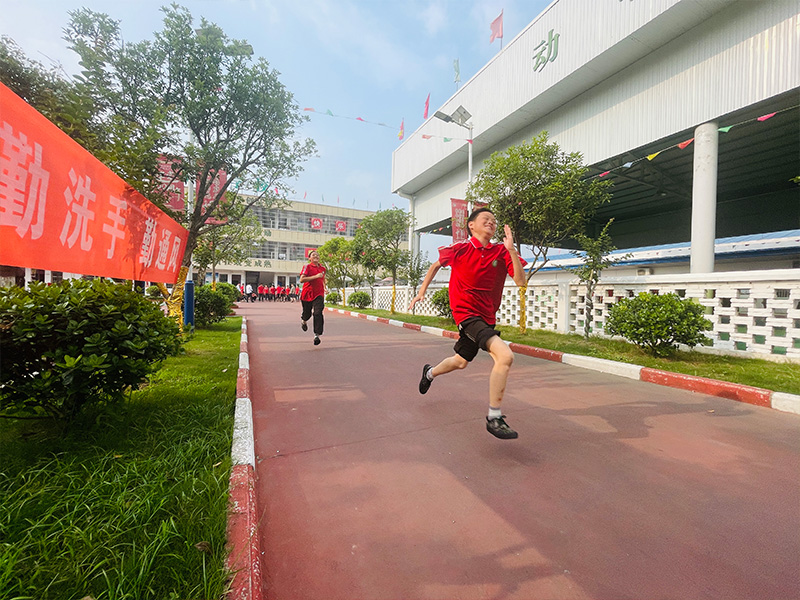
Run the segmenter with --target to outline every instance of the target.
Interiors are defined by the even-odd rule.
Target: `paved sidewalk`
[[[491,359],[482,352],[468,369],[438,378],[424,397],[416,390],[422,363],[437,361],[452,351],[452,340],[328,312],[321,346],[299,327],[300,304],[256,303],[239,307],[247,322],[264,586],[269,599],[610,599],[770,598],[779,600],[800,598],[800,416],[517,354],[503,408],[520,437],[517,441],[500,441],[487,434],[484,424]]]

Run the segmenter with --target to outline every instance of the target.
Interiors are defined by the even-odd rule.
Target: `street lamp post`
[[[468,146],[468,187],[471,183],[472,179],[472,161],[473,131],[473,124],[470,120],[472,115],[461,105],[451,115],[438,111],[433,116],[445,122],[451,122],[467,129],[469,133]],[[468,208],[471,213],[472,208],[472,203],[470,202]]]

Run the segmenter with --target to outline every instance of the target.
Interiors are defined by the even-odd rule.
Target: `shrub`
[[[449,300],[449,289],[446,287],[436,291],[431,297],[431,303],[439,316],[453,320],[452,312]]]
[[[208,325],[222,321],[231,311],[233,302],[227,292],[212,289],[211,283],[198,287],[195,293],[195,324],[199,327],[207,327]]]
[[[348,300],[348,304],[355,307],[360,308],[365,308],[371,304],[371,299],[370,295],[365,292],[361,291],[356,291],[351,294]]]
[[[69,280],[51,286],[33,282],[28,290],[18,287],[0,288],[0,414],[7,416],[49,416],[70,420],[86,405],[121,399],[127,389],[142,382],[147,375],[157,370],[160,362],[180,349],[179,326],[165,315],[160,307],[125,285],[96,279],[91,281]]]
[[[605,328],[607,334],[620,335],[655,356],[667,356],[675,350],[678,344],[684,344],[691,347],[708,340],[701,332],[711,329],[712,325],[703,315],[703,307],[695,301],[690,299],[683,300],[675,294],[656,295],[648,293],[640,293],[636,298],[624,298],[610,309]]]
[[[333,304],[339,304],[341,301],[341,296],[337,291],[332,291],[325,296],[325,302]]]
[[[241,295],[237,287],[232,284],[225,282],[217,282],[216,287],[217,291],[223,293],[228,299],[231,305],[239,300]]]
[[[160,300],[164,298],[158,286],[156,285],[150,285],[146,291],[146,296],[151,299],[158,299]]]

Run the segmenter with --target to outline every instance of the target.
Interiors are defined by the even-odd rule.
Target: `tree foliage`
[[[301,161],[314,152],[313,141],[295,141],[296,129],[304,119],[293,99],[264,58],[252,59],[247,42],[230,39],[219,27],[202,18],[198,28],[187,8],[175,4],[164,8],[163,28],[149,41],[123,43],[118,22],[101,13],[85,9],[70,12],[71,20],[65,31],[70,47],[79,54],[82,71],[78,79],[82,93],[91,98],[98,109],[98,118],[110,123],[109,134],[118,151],[126,142],[141,159],[142,172],[149,172],[148,180],[137,179],[111,157],[104,161],[150,199],[154,187],[169,185],[158,176],[157,159],[161,153],[173,161],[173,175],[176,180],[196,182],[198,200],[185,215],[175,215],[190,231],[182,266],[189,267],[193,251],[202,235],[214,226],[214,219],[234,223],[257,203],[267,206],[278,201],[271,189],[298,174]],[[260,189],[255,196],[241,196],[237,189]],[[223,173],[227,176],[223,185],[214,188]]]
[[[588,338],[592,331],[592,325],[594,313],[594,292],[599,281],[602,270],[610,267],[619,262],[628,255],[612,259],[608,255],[616,249],[609,234],[608,230],[614,219],[610,219],[595,238],[579,232],[575,237],[583,251],[571,253],[581,259],[582,265],[575,267],[562,267],[568,271],[574,273],[586,287],[584,325],[584,337]]]
[[[547,263],[549,249],[585,231],[586,226],[600,204],[608,201],[607,182],[596,179],[585,180],[586,169],[580,153],[563,153],[556,143],[548,143],[548,132],[543,132],[529,142],[510,147],[504,152],[495,152],[488,159],[467,192],[467,200],[487,203],[500,224],[507,224],[511,227],[518,250],[525,244],[533,247],[534,263],[528,273],[528,280]]]
[[[204,275],[210,268],[212,275],[212,282],[216,282],[216,266],[220,264],[241,264],[248,265],[254,247],[259,245],[264,241],[263,229],[258,219],[253,214],[249,213],[231,223],[222,222],[217,226],[209,229],[200,240],[193,255],[193,262],[199,274]]]
[[[360,281],[361,276],[359,272],[359,268],[353,257],[353,242],[340,237],[334,237],[318,248],[321,262],[327,267],[326,281],[330,287],[340,288],[344,299],[344,290],[349,279],[355,287]]]
[[[492,154],[468,189],[466,196],[469,201],[486,203],[495,215],[499,225],[510,225],[518,252],[524,244],[533,248],[533,261],[527,272],[527,281],[548,262],[549,249],[584,232],[599,205],[609,199],[607,190],[608,182],[584,179],[586,171],[580,153],[563,153],[556,143],[548,143],[548,132],[543,132],[528,143],[512,146],[505,151]],[[520,332],[526,332],[526,285],[520,289]],[[498,235],[502,236],[503,228],[498,228]]]
[[[359,261],[368,262],[385,269],[392,276],[393,288],[391,306],[391,312],[395,313],[396,281],[399,270],[409,259],[409,252],[403,248],[403,244],[406,239],[411,221],[410,215],[399,207],[376,212],[362,220],[353,240],[355,256]]]

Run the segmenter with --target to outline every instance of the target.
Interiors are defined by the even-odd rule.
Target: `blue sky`
[[[244,39],[281,74],[280,79],[300,108],[316,109],[299,133],[316,141],[319,154],[307,161],[299,178],[290,183],[296,199],[328,204],[374,210],[396,206],[407,209],[407,201],[391,193],[391,154],[399,144],[397,133],[403,119],[407,136],[422,124],[425,100],[430,93],[430,115],[456,91],[453,61],[458,58],[462,85],[500,50],[500,39],[490,44],[490,24],[503,10],[504,46],[552,2],[545,0],[194,0],[181,2],[199,23],[201,16],[221,27],[230,38]],[[77,71],[77,60],[61,38],[70,11],[84,6],[120,21],[124,39],[131,42],[152,38],[154,31],[161,29],[163,0],[30,0],[4,3],[0,32],[13,38],[28,56],[45,64],[60,63],[69,74]],[[422,250],[448,242],[440,236],[422,236],[429,239]],[[355,121],[356,116],[387,127]],[[324,115],[329,109],[337,118]]]

